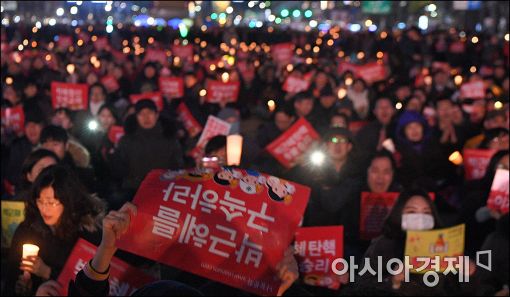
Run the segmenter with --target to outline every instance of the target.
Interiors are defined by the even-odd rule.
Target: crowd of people
[[[110,36],[91,27],[57,26],[34,30],[22,23],[8,27],[2,26],[2,108],[23,107],[25,128],[18,134],[2,122],[2,200],[25,201],[25,220],[16,230],[2,276],[3,292],[21,295],[40,293],[54,292],[54,283],[47,283],[58,276],[78,237],[82,237],[97,245],[105,241],[103,222],[122,216],[147,173],[156,168],[177,169],[200,166],[202,161],[189,153],[196,145],[201,134],[191,136],[179,118],[177,108],[183,102],[198,123],[204,126],[210,114],[231,124],[230,133],[245,136],[241,167],[260,171],[308,186],[312,189],[302,226],[344,225],[344,256],[402,258],[405,242],[404,221],[413,226],[405,214],[420,214],[432,219],[432,226],[416,228],[432,229],[466,223],[466,256],[488,248],[496,253],[492,274],[473,270],[473,283],[461,288],[446,279],[441,285],[426,291],[418,284],[401,285],[395,277],[381,284],[374,284],[372,279],[361,279],[358,283],[342,285],[339,291],[319,290],[296,281],[285,294],[334,294],[370,292],[389,295],[430,294],[459,294],[508,295],[508,213],[483,212],[497,168],[509,169],[509,42],[494,34],[480,33],[464,32],[453,28],[425,33],[414,27],[405,30],[355,33],[334,27],[326,31],[302,32],[269,28],[192,28],[185,39],[169,28],[160,30],[126,26]],[[301,118],[305,118],[321,136],[317,147],[325,152],[326,160],[320,167],[303,157],[290,169],[280,164],[265,148]],[[360,192],[402,192],[386,221],[382,236],[370,242],[359,239]],[[187,294],[245,294],[219,288],[196,276],[119,251],[119,257],[144,268],[160,266],[160,278],[180,281],[191,286]],[[52,108],[51,85],[53,81],[89,84],[88,110]],[[452,162],[450,155],[465,148],[491,149],[496,150],[482,179],[465,181],[463,167]],[[165,76],[183,77],[185,95],[181,98],[165,98],[161,109],[149,98],[131,104],[130,95],[159,91],[158,79]],[[228,103],[208,103],[204,91],[209,80],[220,80],[228,72],[228,80],[241,82],[239,94]],[[388,73],[382,81],[366,82],[353,71],[340,71],[342,62],[363,65],[370,62],[383,63]],[[216,157],[225,164],[226,136],[216,136],[208,141],[203,156]],[[108,265],[94,258],[81,275],[82,281],[103,281]],[[283,64],[271,55],[271,46],[285,42],[294,44],[294,56],[289,64]],[[28,237],[36,241],[42,252],[27,266],[21,263],[21,245]],[[485,98],[464,98],[459,94],[462,82],[483,81]],[[288,76],[310,79],[309,89],[296,93],[285,92],[283,86]],[[181,60],[169,51],[172,44],[192,44],[193,60]],[[166,62],[149,61],[145,55],[151,48],[168,51]],[[107,136],[113,126],[123,126],[125,133],[118,143]],[[117,89],[109,89],[100,82],[104,76],[113,76],[119,84]],[[58,46],[56,36],[71,36],[73,45],[63,48]],[[93,43],[103,35],[107,37],[108,45],[97,49]],[[235,57],[232,64],[221,60],[224,55]],[[88,294],[75,283],[74,293]],[[109,236],[108,253],[116,249]],[[34,276],[27,280],[20,270],[29,272]],[[92,283],[95,289],[104,290],[104,284]],[[97,130],[89,127],[90,121],[98,122]],[[358,123],[365,123],[361,129],[352,128]],[[25,39],[29,41],[24,47],[18,47]]]

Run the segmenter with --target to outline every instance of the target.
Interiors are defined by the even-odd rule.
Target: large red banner
[[[294,166],[299,158],[309,149],[314,142],[320,138],[317,133],[308,121],[304,118],[300,118],[286,131],[275,140],[269,144],[266,148],[267,151],[286,168],[290,168]]]
[[[153,100],[160,112],[163,108],[163,100],[161,92],[147,92],[149,93],[135,94],[130,95],[130,103],[135,104],[139,101],[144,99],[148,99]]]
[[[271,52],[273,59],[277,64],[282,65],[286,65],[290,63],[294,54],[293,49],[295,44],[291,43],[278,43],[280,44],[275,44],[271,46]]]
[[[463,99],[467,98],[474,99],[481,99],[485,98],[485,86],[483,81],[475,81],[471,82],[465,83],[461,86],[460,91],[460,98]]]
[[[487,203],[487,207],[502,214],[507,214],[509,211],[509,170],[501,169],[497,169],[491,188],[491,191]]]
[[[165,96],[169,99],[180,98],[184,96],[184,82],[182,78],[180,77],[160,77],[159,80],[159,86],[160,90],[164,96]]]
[[[54,109],[62,107],[68,108],[72,110],[88,110],[88,94],[89,86],[86,84],[78,84],[58,82],[51,82],[52,105]]]
[[[331,267],[332,263],[335,259],[343,257],[343,226],[329,226],[327,227],[313,227],[299,228],[295,235],[295,248],[297,255],[300,275],[303,279],[304,283],[308,285],[324,287],[334,290],[339,289],[340,285],[339,279],[332,271]]]
[[[1,108],[1,123],[2,127],[6,129],[7,131],[11,131],[18,135],[24,134],[24,119],[25,119],[23,107],[22,105],[18,105],[18,106],[10,108]]]
[[[179,120],[182,122],[190,137],[193,138],[200,133],[203,129],[203,128],[193,116],[191,112],[184,103],[180,103],[180,104],[177,109]]]
[[[465,180],[473,180],[482,178],[485,175],[487,167],[492,157],[497,151],[488,149],[464,149],[463,152],[464,165],[465,175]]]
[[[209,80],[207,83],[207,102],[212,103],[217,103],[224,102],[222,103],[236,102],[237,100],[240,88],[240,82],[229,82],[215,81]]]
[[[308,90],[308,89],[310,85],[310,81],[304,78],[300,78],[292,76],[288,76],[290,77],[287,77],[284,83],[282,88],[285,92],[292,93],[297,93]]]
[[[146,284],[156,281],[154,277],[150,276],[138,269],[113,256],[110,266],[110,270],[109,283],[110,287],[109,296],[129,296],[137,289]],[[64,267],[57,280],[61,285],[64,291],[60,292],[61,296],[68,296],[68,285],[71,280],[74,280],[77,274],[86,264],[90,260],[94,257],[97,247],[85,240],[80,238],[77,242],[72,252],[68,258]]]
[[[373,62],[374,63],[370,63],[360,66],[358,66],[355,73],[356,76],[361,78],[366,82],[369,84],[379,81],[383,80],[386,78],[387,74],[385,66],[381,63]]]
[[[310,191],[307,187],[254,171],[223,167],[215,171],[194,169],[174,171],[154,170],[150,172],[142,183],[133,201],[138,210],[127,233],[118,242],[119,248],[246,291],[261,295],[275,295],[281,283],[274,268],[281,261],[285,250],[289,247],[307,204]]]
[[[360,222],[360,239],[365,240],[370,240],[382,234],[382,227],[386,217],[393,207],[400,193],[396,192],[380,193],[362,192],[361,197]]]

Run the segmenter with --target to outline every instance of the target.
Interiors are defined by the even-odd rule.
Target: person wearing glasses
[[[54,165],[44,169],[33,183],[31,194],[26,202],[25,213],[25,219],[19,226],[14,234],[8,261],[8,267],[9,275],[6,281],[6,290],[13,295],[33,294],[38,286],[43,282],[49,279],[57,279],[67,259],[79,237],[97,245],[101,239],[101,223],[105,210],[105,205],[100,199],[90,196],[73,173],[66,166]],[[22,246],[27,243],[35,244],[40,248],[38,256],[22,259]]]

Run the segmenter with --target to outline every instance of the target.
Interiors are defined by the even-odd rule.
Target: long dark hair
[[[99,199],[88,194],[87,191],[75,175],[67,167],[60,165],[54,165],[46,168],[42,171],[33,184],[31,195],[27,202],[25,213],[25,220],[31,223],[34,227],[43,225],[45,231],[49,231],[42,218],[39,210],[35,201],[40,197],[41,190],[51,186],[54,191],[56,199],[63,204],[64,210],[55,231],[55,235],[61,239],[66,240],[75,238],[79,231],[85,230],[91,232],[97,231],[100,223],[99,219],[104,213],[106,204]]]
[[[402,213],[405,206],[410,199],[414,196],[418,196],[422,197],[426,201],[430,208],[432,212],[432,216],[434,217],[434,229],[443,228],[438,212],[432,200],[427,192],[418,188],[414,188],[406,191],[404,191],[400,194],[395,204],[386,219],[383,226],[383,235],[391,239],[400,239],[405,240],[406,233],[403,231],[401,226],[402,222]]]

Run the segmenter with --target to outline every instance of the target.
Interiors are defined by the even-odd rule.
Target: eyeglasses
[[[58,206],[62,204],[58,201],[50,202],[43,202],[39,200],[36,200],[36,202],[37,206],[41,208],[45,206],[51,207],[53,208]]]
[[[329,141],[329,142],[337,144],[338,143],[347,143],[350,141],[346,138],[340,137],[332,137]]]

